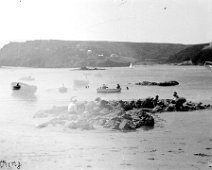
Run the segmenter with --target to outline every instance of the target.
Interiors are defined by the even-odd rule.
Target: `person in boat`
[[[21,88],[21,87],[19,83],[18,83],[12,87],[14,88],[12,89],[17,90]]]
[[[119,84],[118,83],[116,88],[119,89],[121,88]]]
[[[21,87],[19,83],[17,83],[16,86],[16,88],[20,88]]]
[[[127,85],[126,89],[129,90],[129,87]]]
[[[104,83],[102,86],[102,89],[107,89],[108,88]]]

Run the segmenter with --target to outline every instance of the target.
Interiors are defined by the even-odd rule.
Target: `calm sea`
[[[107,99],[121,99],[123,100],[143,98],[158,95],[162,98],[172,98],[173,91],[177,91],[179,95],[185,97],[189,100],[196,101],[200,101],[212,104],[212,71],[200,66],[181,66],[159,65],[146,65],[142,66],[135,66],[133,69],[129,68],[106,68],[106,70],[90,71],[77,71],[73,69],[49,69],[27,68],[0,68],[0,106],[1,110],[0,115],[1,123],[22,124],[29,124],[33,120],[33,116],[37,111],[50,108],[53,106],[67,105],[72,97],[74,97],[79,100],[92,100],[98,97],[101,97]],[[34,96],[15,95],[11,88],[10,83],[15,81],[23,82],[37,86],[37,90]],[[171,87],[137,86],[134,83],[144,81],[154,81],[159,82],[164,81],[168,81],[173,80],[179,81],[180,85]],[[117,94],[97,94],[96,89],[103,84],[103,83],[110,87],[115,87],[118,82],[122,88],[122,92]],[[76,81],[89,82],[89,88],[75,84]],[[62,87],[62,83],[68,89],[68,93],[60,93],[58,88]],[[22,81],[19,79],[26,76],[30,76],[36,79],[32,81]],[[125,89],[129,86],[129,90]]]

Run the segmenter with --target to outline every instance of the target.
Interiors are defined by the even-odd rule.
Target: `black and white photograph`
[[[118,170],[212,170],[212,19],[212,5],[211,0],[0,0],[0,166],[0,170]]]

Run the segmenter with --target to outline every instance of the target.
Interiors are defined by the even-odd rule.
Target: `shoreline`
[[[78,71],[93,71],[97,70],[97,72],[99,67],[100,69],[98,70],[107,70],[107,68],[129,68],[129,66],[117,66],[113,67],[109,66],[94,66],[96,67],[92,66],[88,66],[88,68],[96,68],[98,69],[84,70],[80,70],[80,67],[36,67],[14,66],[0,66],[0,70],[1,68],[4,69],[76,69]],[[161,64],[159,63],[156,63],[152,64],[135,64],[134,66],[136,69],[136,66],[157,66],[159,65],[164,66],[162,65],[167,66],[188,66],[193,67],[191,66],[198,67],[204,67],[204,65],[193,65],[195,64],[189,65],[178,65],[181,63],[165,63]],[[72,70],[70,71],[74,71],[76,70]]]

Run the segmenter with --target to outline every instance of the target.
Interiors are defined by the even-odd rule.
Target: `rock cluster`
[[[211,108],[211,104],[205,105],[202,103],[201,102],[197,103],[191,101],[187,101],[184,97],[180,97],[177,99],[161,99],[149,97],[145,99],[141,99],[134,101],[119,101],[124,109],[125,110],[130,110],[135,108],[137,109],[141,109],[144,111],[146,111],[152,113],[162,112],[181,111],[190,111],[206,109]]]
[[[157,82],[143,81],[144,82],[135,83],[136,85],[147,86],[172,86],[179,85],[179,82],[175,81],[169,81],[161,82]]]
[[[115,129],[120,130],[134,130],[141,127],[154,127],[155,121],[152,114],[155,113],[169,111],[167,112],[176,111],[190,111],[211,108],[211,105],[204,105],[201,103],[188,102],[186,99],[181,97],[175,100],[169,99],[165,99],[153,98],[149,97],[149,98],[132,101],[121,101],[123,100],[115,101],[110,101],[102,100],[98,98],[94,101],[72,101],[68,107],[55,107],[50,110],[45,111],[41,111],[35,114],[34,118],[49,118],[49,120],[42,124],[37,127],[41,128],[45,127],[49,125],[61,125],[71,129],[87,129],[85,130],[93,129],[97,125],[107,128]]]
[[[34,116],[34,118],[49,118],[49,120],[39,125],[38,127],[41,128],[51,125],[55,126],[56,125],[61,125],[71,129],[94,129],[95,125],[102,126],[108,128],[120,130],[134,130],[143,126],[154,127],[154,118],[141,109],[136,109],[136,108],[129,110],[125,110],[121,105],[119,101],[109,101],[98,99],[97,100],[88,102],[86,101],[81,102],[77,101],[73,101],[69,106],[67,111],[67,107],[54,107],[50,110],[42,111],[37,112]]]
[[[96,68],[98,67],[91,68],[84,66],[83,66],[78,69],[74,69],[77,70],[82,70],[85,71],[83,70],[87,71],[98,70],[107,70],[103,68]]]

